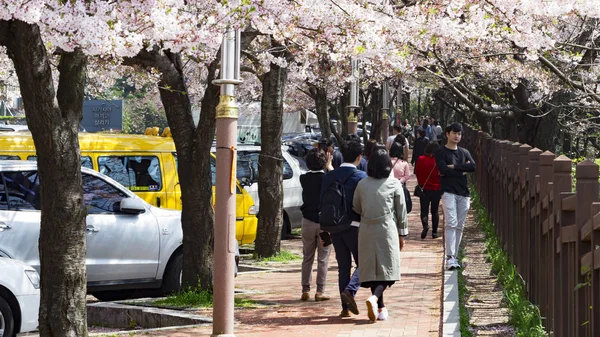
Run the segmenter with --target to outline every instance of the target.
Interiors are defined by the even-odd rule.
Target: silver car
[[[87,269],[88,291],[100,299],[109,300],[128,297],[135,289],[159,288],[164,295],[180,289],[182,265],[182,241],[181,212],[153,207],[114,180],[93,170],[82,167],[82,175],[84,198],[88,213],[86,221],[87,247],[86,265]],[[22,261],[39,271],[38,243],[41,217],[39,197],[39,180],[36,162],[24,161],[0,161],[0,257],[8,257]]]

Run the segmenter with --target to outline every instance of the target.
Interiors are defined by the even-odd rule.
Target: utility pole
[[[354,58],[351,59],[352,74],[352,78],[350,86],[350,104],[346,107],[349,109],[348,126],[348,134],[357,134],[358,128],[357,126],[358,122],[357,114],[360,107],[359,104],[359,87],[358,76],[359,78],[358,61]],[[364,129],[363,132],[367,132]]]
[[[220,101],[217,107],[216,116],[216,197],[214,239],[214,262],[215,270],[214,274],[213,317],[213,337],[234,337],[234,290],[236,223],[236,158],[238,107],[235,98],[235,86],[241,83],[240,76],[240,31],[230,28],[225,32],[221,48],[221,58],[220,79],[213,81],[213,84],[220,85]],[[239,0],[235,4],[239,5]]]
[[[383,86],[382,95],[382,123],[383,125],[382,136],[384,144],[389,136],[389,110],[390,99],[388,82],[387,80],[383,82],[382,88]]]

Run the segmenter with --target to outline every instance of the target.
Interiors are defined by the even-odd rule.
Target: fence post
[[[539,305],[539,290],[534,286],[538,284],[539,277],[537,270],[539,256],[536,254],[539,250],[539,237],[541,232],[537,225],[536,219],[537,188],[539,181],[539,162],[542,151],[537,148],[533,148],[529,153],[529,166],[528,177],[529,185],[526,209],[528,223],[527,228],[528,230],[526,234],[528,238],[528,249],[525,269],[529,274],[528,283],[527,285],[530,301]]]
[[[597,248],[600,246],[600,202],[594,202],[591,207],[591,218],[592,231],[591,235],[592,251],[592,281],[591,279],[592,287],[592,320],[590,325],[592,326],[592,336],[600,335],[600,249]]]
[[[520,263],[517,267],[517,270],[526,282],[529,282],[529,276],[525,267],[527,264],[526,262],[528,257],[527,253],[529,246],[528,238],[526,234],[528,230],[527,226],[528,222],[527,201],[528,184],[527,186],[528,178],[529,152],[532,148],[530,145],[524,144],[519,147],[519,170],[518,203],[520,210],[520,214],[518,230],[519,234],[519,247],[520,245],[519,256]]]
[[[541,206],[539,220],[539,225],[541,225],[541,244],[539,252],[540,259],[539,260],[540,265],[539,268],[540,282],[536,286],[540,291],[540,300],[539,305],[541,314],[544,319],[543,323],[547,330],[549,326],[549,317],[552,317],[551,306],[549,302],[552,295],[550,285],[553,279],[552,271],[554,262],[553,244],[554,243],[549,216],[550,202],[550,193],[551,183],[553,179],[553,167],[555,156],[552,152],[546,151],[540,155],[540,200]]]
[[[518,242],[519,238],[517,230],[519,223],[518,224],[520,206],[518,207],[517,199],[519,194],[519,151],[520,143],[510,143],[509,179],[509,195],[508,200],[510,219],[511,227],[510,231],[511,237],[511,252],[513,264],[517,265],[520,263],[518,254],[519,246]]]
[[[578,336],[592,336],[591,331],[591,326],[592,320],[590,306],[592,305],[591,296],[592,296],[591,273],[593,266],[591,243],[588,236],[584,241],[584,232],[591,233],[591,211],[592,203],[598,201],[599,186],[598,181],[598,165],[588,160],[577,165],[576,170],[576,192],[577,197],[576,212],[576,223],[578,230],[581,234],[576,242],[576,250],[579,268],[576,274],[578,289],[575,295],[575,315],[576,319],[575,323],[578,328]],[[589,220],[588,229],[583,230]]]
[[[568,263],[567,253],[562,244],[564,228],[575,223],[574,215],[570,212],[562,210],[563,206],[563,194],[570,192],[572,188],[572,180],[571,174],[572,164],[572,160],[562,155],[554,160],[553,196],[554,204],[554,227],[555,249],[556,253],[555,258],[554,306],[554,337],[569,337],[573,336],[569,330],[572,320],[569,316],[574,312],[572,305],[569,308],[569,295],[573,293],[573,288],[568,289],[569,285],[568,279],[566,276]],[[571,264],[575,263],[572,259]]]

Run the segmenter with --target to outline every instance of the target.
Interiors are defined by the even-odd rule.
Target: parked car
[[[158,208],[149,204],[128,189],[109,177],[86,167],[82,167],[83,198],[87,209],[86,228],[87,250],[86,263],[88,292],[102,300],[112,300],[129,297],[136,289],[156,289],[165,295],[180,290],[183,258],[182,253],[182,240],[181,211]],[[37,163],[32,161],[5,160],[0,162],[0,256],[22,261],[39,271],[40,264],[38,246],[41,219]]]
[[[301,227],[302,215],[300,208],[302,205],[302,189],[299,176],[307,171],[301,167],[306,167],[302,159],[292,156],[288,151],[287,145],[282,147],[283,163],[283,215],[284,221],[282,225],[282,238],[289,234],[292,228]],[[260,172],[258,162],[259,155],[261,150],[260,146],[248,145],[238,145],[237,152],[237,177],[240,182],[243,182],[244,188],[252,197],[257,208],[260,209],[260,202],[258,194],[258,176]],[[215,147],[210,150],[215,153]]]
[[[21,333],[36,330],[38,326],[38,316],[40,301],[40,279],[37,271],[31,267],[19,261],[0,257],[0,337],[14,337],[17,333]]]

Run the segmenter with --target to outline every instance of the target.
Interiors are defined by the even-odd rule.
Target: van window
[[[87,156],[81,156],[81,166],[84,167],[88,168],[93,169],[91,157]],[[29,156],[28,155],[27,160],[33,161],[37,161],[37,156]]]
[[[0,160],[20,160],[20,157],[19,156],[9,155],[0,155]]]
[[[250,177],[249,166],[244,164],[244,161],[250,161],[252,168],[254,172],[254,178],[256,182],[258,180],[259,172],[259,163],[258,165],[259,152],[242,151],[238,151],[238,155],[237,160],[238,162],[236,175],[239,180],[242,177]],[[293,171],[289,163],[282,157],[283,163],[283,180],[287,180],[293,178]]]
[[[5,188],[7,193],[1,196],[1,200],[8,203],[8,210],[41,210],[39,192],[39,181],[37,171],[25,171],[23,172],[5,172],[2,174]]]
[[[127,197],[124,193],[100,178],[93,176],[94,175],[82,174],[82,180],[84,201],[88,212],[88,214],[95,214],[120,212],[120,204],[121,200]]]
[[[162,188],[162,178],[158,157],[154,156],[102,156],[98,158],[99,171],[120,183],[132,191],[160,191]]]

